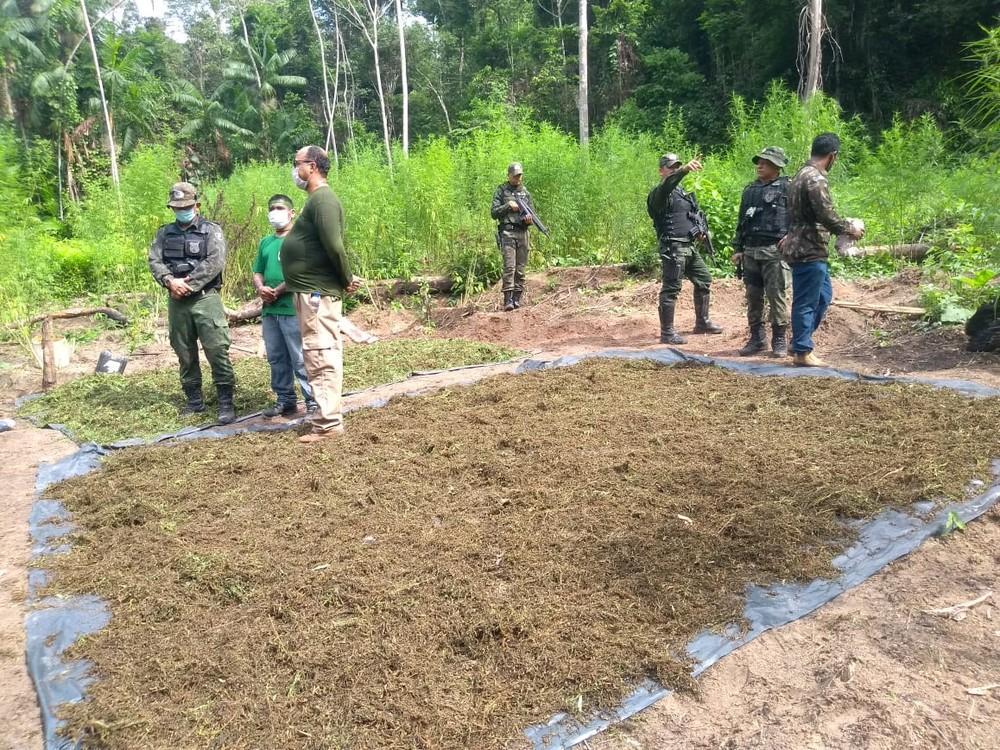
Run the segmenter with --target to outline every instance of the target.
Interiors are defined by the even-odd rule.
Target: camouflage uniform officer
[[[789,179],[779,174],[787,162],[783,148],[770,146],[764,149],[751,160],[755,164],[758,179],[744,189],[739,210],[734,246],[733,263],[742,264],[746,295],[750,338],[739,352],[740,356],[750,356],[766,349],[766,338],[764,330],[764,308],[765,296],[769,304],[772,335],[771,342],[772,356],[787,357],[788,304],[786,291],[791,288],[791,269],[783,260],[777,244],[788,231],[787,193]]]
[[[509,165],[507,172],[508,177],[507,181],[498,186],[494,194],[491,207],[491,215],[498,223],[498,242],[503,258],[503,268],[502,285],[504,310],[509,312],[521,306],[529,247],[528,228],[531,223],[531,218],[522,216],[516,199],[522,200],[534,211],[532,197],[523,184],[523,167],[518,161]]]
[[[831,234],[863,237],[864,230],[839,216],[834,208],[826,176],[838,157],[840,141],[834,133],[823,133],[813,140],[810,159],[793,178],[789,187],[789,201],[790,229],[779,245],[785,258],[792,268],[793,295],[791,317],[794,364],[798,366],[822,366],[826,364],[814,356],[812,335],[818,328],[832,300],[833,293],[828,268],[828,246]]]
[[[659,299],[660,343],[683,344],[687,341],[674,330],[676,301],[685,277],[694,285],[694,303],[696,319],[695,333],[721,333],[722,329],[709,320],[710,290],[712,278],[708,268],[693,244],[696,233],[693,217],[702,212],[694,195],[680,188],[680,182],[689,172],[702,170],[701,162],[694,159],[683,165],[677,155],[669,153],[659,157],[660,184],[649,193],[647,199],[647,212],[653,221],[659,242],[662,276],[662,284]]]
[[[187,402],[182,414],[201,412],[205,410],[198,347],[200,341],[210,366],[218,397],[218,420],[225,424],[235,420],[235,411],[233,402],[234,374],[228,353],[231,338],[220,294],[226,251],[226,243],[220,226],[202,217],[196,189],[190,183],[180,182],[171,187],[167,205],[174,211],[175,221],[160,227],[149,249],[149,268],[155,280],[169,290],[168,317],[170,341],[179,361],[181,383]]]

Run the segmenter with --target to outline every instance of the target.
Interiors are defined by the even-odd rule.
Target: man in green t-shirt
[[[287,293],[281,262],[281,251],[283,240],[291,230],[294,219],[293,201],[286,195],[276,194],[268,200],[268,219],[275,233],[261,240],[253,269],[254,286],[263,303],[261,316],[264,341],[271,372],[271,388],[277,399],[273,406],[263,411],[264,417],[291,416],[298,412],[293,377],[298,381],[308,413],[312,414],[317,408],[304,366],[302,339],[291,293]]]

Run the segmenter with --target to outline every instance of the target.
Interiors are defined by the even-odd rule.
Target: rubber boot
[[[186,416],[198,413],[205,412],[205,407],[201,385],[197,386],[186,386],[183,388],[186,398],[186,404],[179,412],[181,416]]]
[[[666,303],[661,303],[658,308],[660,324],[660,343],[665,344],[679,345],[686,344],[687,340],[678,334],[674,328],[675,302],[670,302]]]
[[[750,336],[747,342],[738,352],[739,356],[751,356],[766,350],[766,341],[763,323],[756,323],[750,325]]]
[[[771,356],[777,358],[783,358],[788,356],[787,332],[788,326],[783,325],[772,324]]]
[[[723,329],[712,322],[709,317],[710,297],[710,291],[695,288],[694,293],[694,304],[696,316],[696,324],[694,329],[694,333],[699,334],[719,334],[723,332]]]
[[[233,386],[229,385],[217,385],[218,407],[218,422],[222,424],[229,424],[236,420],[236,416],[233,398]]]
[[[503,308],[505,312],[509,312],[514,310],[515,306],[513,300],[513,291],[503,291]]]
[[[523,294],[523,290],[514,290],[512,293],[512,303],[514,309],[519,309],[521,306],[521,299]]]

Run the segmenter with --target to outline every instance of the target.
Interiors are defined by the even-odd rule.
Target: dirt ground
[[[889,748],[906,747],[997,748],[995,727],[1000,725],[1000,688],[972,696],[966,689],[1000,682],[1000,616],[997,612],[1000,515],[995,511],[945,542],[933,542],[812,616],[760,638],[714,667],[701,680],[700,696],[674,696],[589,745],[593,748]],[[547,356],[614,346],[637,347],[656,345],[656,282],[628,280],[615,270],[573,270],[536,274],[529,279],[526,308],[508,315],[498,310],[496,291],[459,306],[438,305],[417,313],[400,306],[361,307],[351,315],[354,322],[383,337],[445,336],[506,343]],[[66,451],[67,443],[54,435],[22,426],[0,438],[7,480],[27,489],[7,494],[0,539],[0,686],[0,747],[35,748],[38,718],[23,708],[34,700],[23,672],[23,593],[27,558],[26,521],[37,460],[57,444]],[[1000,355],[966,353],[960,327],[926,329],[919,321],[834,307],[816,337],[818,354],[832,364],[872,374],[909,374],[923,378],[959,378],[1000,387]],[[685,351],[732,358],[747,336],[740,284],[732,279],[714,284],[712,318],[727,330],[720,336],[690,336]],[[834,282],[835,298],[885,304],[917,304],[919,276],[911,272],[891,279]],[[15,397],[37,390],[41,374],[22,347],[3,344],[0,349],[0,417],[13,414]],[[59,371],[60,382],[92,370],[99,351],[124,349],[116,334],[111,333],[78,348],[70,364]],[[129,371],[169,366],[174,360],[162,331],[153,343],[132,353]],[[970,599],[986,590],[996,593],[959,622],[930,616],[920,611]],[[259,326],[234,328],[234,356],[254,356],[260,349]],[[689,287],[686,283],[679,309],[679,328],[686,335],[694,323]]]

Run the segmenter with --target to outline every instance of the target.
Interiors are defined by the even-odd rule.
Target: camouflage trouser
[[[199,362],[198,345],[200,341],[211,369],[213,382],[217,386],[234,386],[235,380],[228,352],[231,341],[229,328],[220,296],[215,290],[203,295],[199,294],[179,300],[171,298],[168,305],[168,318],[170,342],[179,360],[181,387],[201,387],[202,375]]]
[[[789,325],[788,298],[787,292],[791,285],[791,271],[789,265],[782,260],[781,254],[776,245],[745,248],[743,255],[743,269],[749,324],[753,326],[764,322],[764,312],[765,296],[770,307],[770,320],[773,325],[785,326]]]
[[[676,300],[680,292],[684,278],[688,278],[694,286],[696,291],[706,291],[710,288],[712,280],[711,273],[701,256],[690,243],[660,242],[660,250],[662,281],[659,302],[662,305]]]
[[[502,229],[500,233],[500,244],[503,260],[502,291],[523,291],[529,248],[528,234],[526,230]]]

